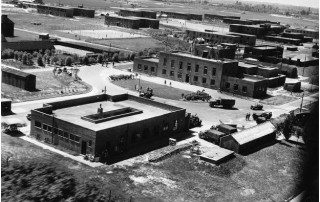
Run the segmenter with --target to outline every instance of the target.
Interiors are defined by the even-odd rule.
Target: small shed
[[[201,155],[200,156],[200,160],[201,160],[218,165],[219,164],[226,161],[234,156],[234,151],[229,151],[231,150],[226,149],[216,146],[212,148],[207,152]]]
[[[266,122],[247,129],[241,131],[221,138],[220,144],[220,148],[221,147],[237,152],[235,153],[245,153],[249,152],[274,141],[276,138],[276,130],[273,124],[269,121]]]
[[[1,116],[3,116],[8,115],[12,113],[11,110],[11,105],[12,101],[10,99],[2,98],[1,99]]]
[[[3,68],[1,69],[2,73],[2,83],[7,83],[5,84],[11,85],[16,87],[21,88],[28,91],[32,91],[36,90],[36,76],[32,74],[26,73],[15,69],[9,68]]]
[[[301,82],[299,80],[295,79],[287,79],[284,85],[284,89],[291,92],[297,92],[301,91]]]

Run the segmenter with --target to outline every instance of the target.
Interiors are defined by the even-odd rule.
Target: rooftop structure
[[[131,17],[113,16],[107,16],[106,14],[105,19],[105,25],[108,25],[124,27],[134,29],[144,28],[148,28],[159,29],[159,20],[149,18],[135,17]]]
[[[217,146],[214,147],[209,149],[211,150],[205,153],[200,156],[200,160],[203,160],[207,162],[212,163],[217,165],[228,159],[232,158],[234,156],[234,152]]]

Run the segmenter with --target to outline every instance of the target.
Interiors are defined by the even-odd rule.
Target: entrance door
[[[188,74],[187,73],[185,80],[186,84],[187,82],[188,84],[190,79]]]
[[[86,141],[82,141],[81,154],[85,154],[84,155],[86,154],[87,142]]]

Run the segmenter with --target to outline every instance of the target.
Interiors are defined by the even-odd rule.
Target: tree
[[[133,61],[135,57],[136,54],[135,53],[131,53],[130,56],[130,60]]]
[[[150,49],[148,49],[147,54],[147,56],[150,56],[148,57],[152,56],[152,50]]]
[[[52,56],[50,59],[50,63],[53,64],[54,64],[58,61],[58,57],[56,56]]]
[[[92,64],[96,62],[96,60],[92,57],[90,57],[89,60],[89,64]]]
[[[103,61],[103,57],[100,53],[97,57],[97,63],[102,63]]]
[[[65,64],[67,66],[71,66],[72,64],[72,59],[69,55],[66,59]]]
[[[38,53],[39,52],[35,51],[33,53],[33,57],[37,57]]]
[[[37,62],[38,66],[44,66],[42,58],[43,57],[39,54],[37,58]]]
[[[14,59],[17,60],[18,60],[19,56],[19,52],[17,51],[15,51],[14,54]]]
[[[86,55],[83,59],[83,63],[86,65],[90,64],[89,63],[89,59]]]
[[[282,132],[285,138],[288,139],[290,138],[294,130],[293,126],[294,118],[294,114],[292,113],[290,113],[285,119],[284,121],[278,124],[277,125],[276,127],[277,131]]]
[[[51,56],[51,51],[48,49],[45,50],[45,55],[50,56]]]
[[[27,63],[27,54],[25,53],[23,53],[22,58],[22,64],[26,65]]]

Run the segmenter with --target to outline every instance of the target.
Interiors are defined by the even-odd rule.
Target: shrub
[[[65,59],[64,58],[60,58],[58,62],[59,67],[60,66],[64,66],[65,64]]]
[[[130,56],[130,60],[133,61],[135,57],[136,54],[135,53],[131,53]]]
[[[38,66],[44,66],[43,61],[41,56],[39,55],[37,58],[37,62]]]
[[[52,56],[50,59],[50,64],[54,64],[58,61],[58,57],[56,56]]]
[[[89,60],[89,64],[93,64],[97,61],[92,57],[90,57]]]
[[[89,58],[86,56],[82,59],[83,63],[83,64],[88,65],[89,63]]]
[[[19,54],[18,50],[17,52],[16,50],[14,53],[14,59],[17,60],[18,60]]]
[[[22,64],[25,64],[26,66],[27,62],[27,54],[25,52],[22,56]]]
[[[45,55],[50,56],[51,56],[51,51],[48,49],[45,50]]]
[[[72,64],[72,59],[69,55],[66,59],[65,64],[67,66],[71,66]]]
[[[37,57],[38,53],[37,51],[34,51],[32,55],[34,56],[32,57]]]
[[[140,57],[144,55],[144,52],[143,51],[139,51],[138,56],[140,56]]]

